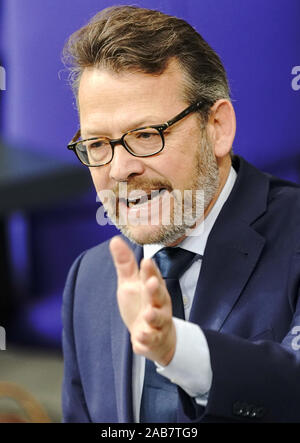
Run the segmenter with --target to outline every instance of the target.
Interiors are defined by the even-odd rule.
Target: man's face
[[[112,162],[104,166],[89,168],[97,192],[108,214],[125,235],[138,244],[155,243],[174,244],[185,235],[187,228],[193,225],[195,212],[201,206],[206,208],[216,194],[219,184],[218,169],[211,145],[204,131],[200,127],[199,117],[194,112],[165,131],[165,147],[160,153],[150,157],[134,157],[121,145],[116,145]],[[79,107],[82,138],[104,136],[114,139],[120,138],[125,132],[140,127],[164,123],[190,105],[182,99],[182,72],[176,62],[171,62],[162,75],[154,75],[128,72],[117,74],[103,69],[93,68],[85,69],[81,78],[79,90]],[[193,196],[189,210],[189,200],[184,202],[184,193],[187,189]],[[130,201],[123,199],[125,192]],[[201,190],[196,199],[196,190]]]

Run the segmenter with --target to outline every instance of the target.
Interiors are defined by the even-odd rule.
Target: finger
[[[135,342],[138,343],[143,346],[147,346],[149,351],[151,347],[155,346],[159,341],[159,340],[162,335],[160,331],[151,327],[151,328],[145,326],[145,328],[137,333],[135,338]]]
[[[164,281],[162,277],[159,269],[153,259],[147,258],[149,259],[144,259],[141,261],[140,268],[140,275],[143,283],[147,283],[146,282],[149,278],[153,276],[157,277],[158,280],[163,283]]]
[[[139,272],[135,257],[132,251],[125,242],[120,236],[115,236],[110,242],[109,246],[111,254],[113,259],[117,274],[119,283],[121,283],[125,280],[137,277]]]
[[[151,307],[148,308],[144,314],[144,318],[147,323],[151,328],[160,329],[162,328],[167,320],[165,315],[164,314],[163,310],[151,306]]]
[[[151,276],[145,283],[143,286],[142,295],[144,305],[149,304],[154,307],[162,308],[165,304],[170,303],[170,297],[165,286],[164,282],[162,282],[155,276]]]

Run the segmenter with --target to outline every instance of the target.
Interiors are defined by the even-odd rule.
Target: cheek
[[[100,190],[108,189],[109,180],[108,179],[108,174],[104,172],[106,171],[101,171],[97,168],[90,168],[90,172],[92,180],[94,184],[94,186],[97,192],[102,191]]]
[[[169,179],[171,183],[179,185],[187,180],[194,173],[195,165],[194,159],[195,157],[195,150],[189,149],[189,146],[187,144],[183,145],[170,148],[166,153],[167,155],[162,159],[161,164],[160,171],[163,175]]]

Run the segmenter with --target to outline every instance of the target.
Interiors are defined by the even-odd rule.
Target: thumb
[[[134,255],[132,251],[126,243],[120,236],[115,236],[110,242],[109,248],[113,259],[117,274],[119,284],[129,279],[136,278],[138,275],[138,266]]]

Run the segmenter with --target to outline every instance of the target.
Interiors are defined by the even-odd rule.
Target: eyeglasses
[[[162,124],[142,127],[127,132],[118,139],[110,139],[106,137],[95,137],[83,140],[79,140],[81,133],[79,129],[67,147],[69,150],[73,150],[80,162],[89,167],[97,167],[105,165],[112,161],[114,154],[114,149],[116,145],[120,144],[132,155],[136,157],[147,157],[155,155],[162,151],[165,145],[164,131],[188,115],[200,109],[204,106],[204,102],[198,101],[188,107],[172,119]]]

